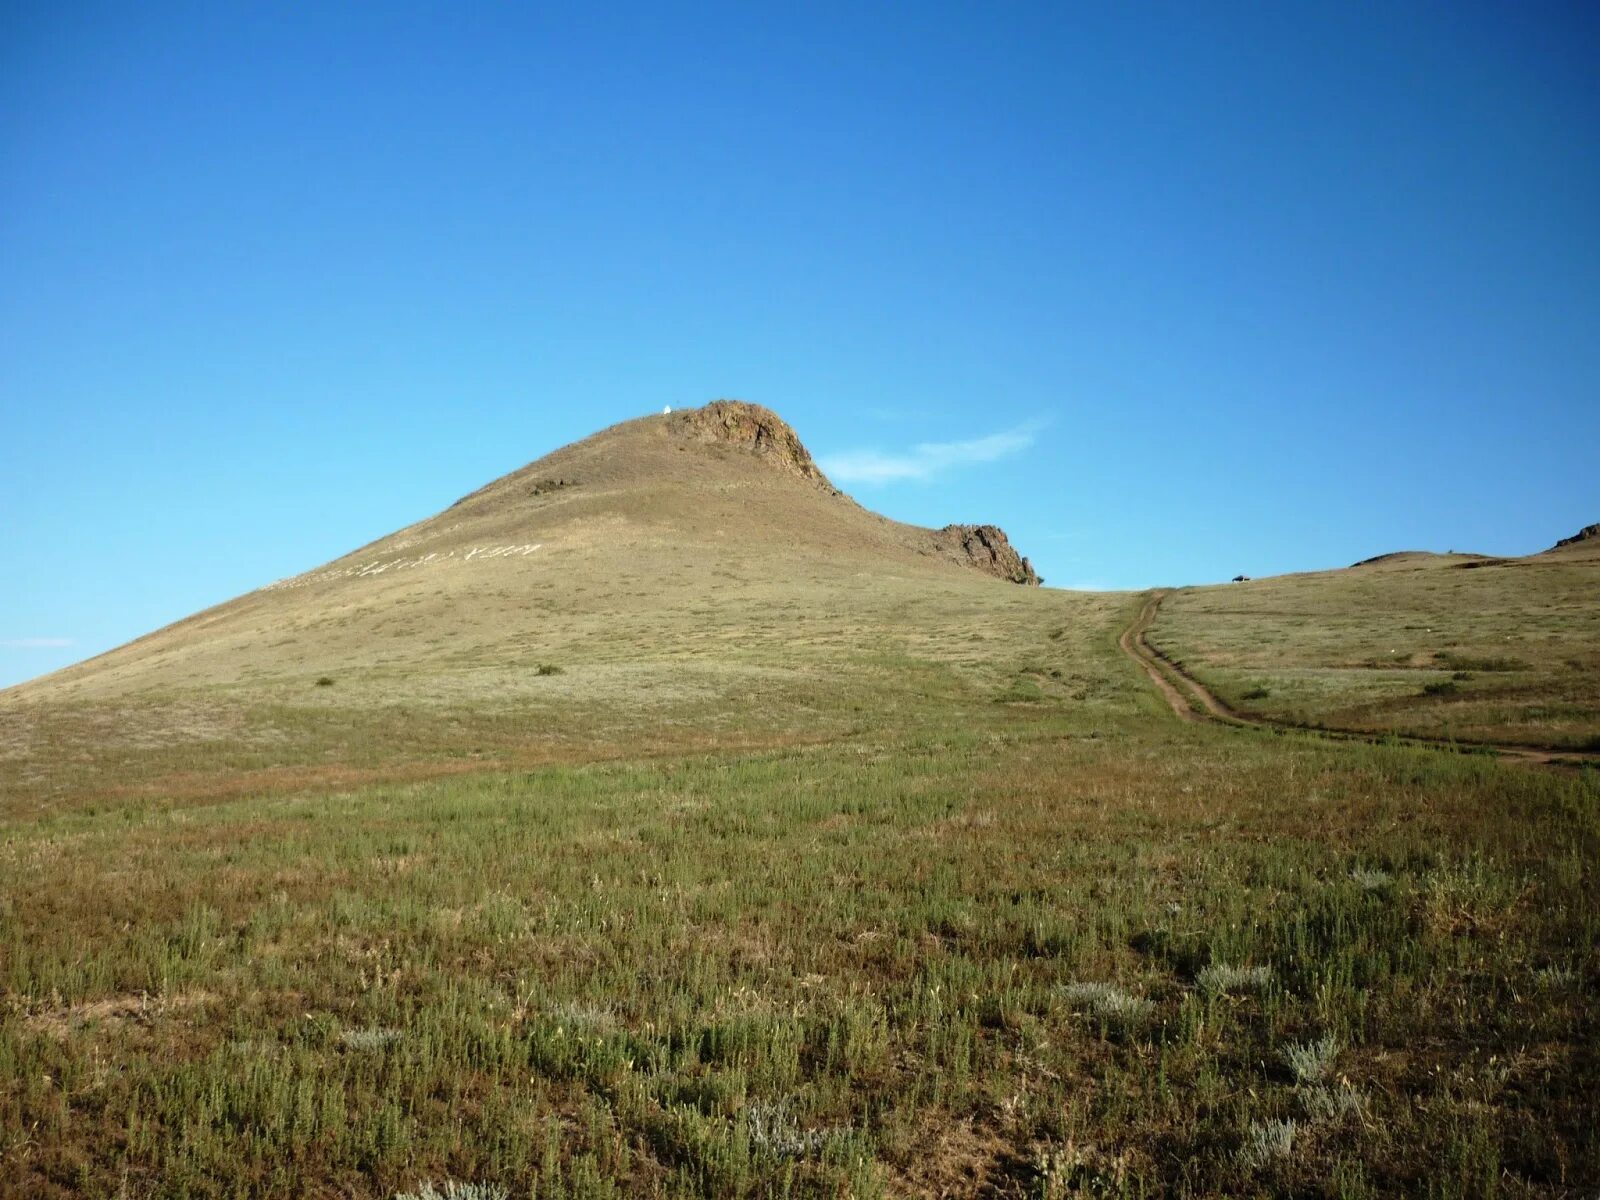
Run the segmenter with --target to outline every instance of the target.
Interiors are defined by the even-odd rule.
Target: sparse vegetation
[[[826,557],[707,534],[691,567],[678,546],[606,545],[600,520],[573,549],[384,574],[260,601],[305,620],[246,644],[236,678],[198,680],[152,640],[143,691],[85,674],[81,694],[41,690],[0,706],[0,1192],[33,1197],[345,1197],[349,1200],[816,1196],[1569,1197],[1600,1187],[1592,1066],[1600,938],[1600,777],[1430,750],[1180,722],[1116,646],[1137,598],[1040,592],[885,551]],[[1391,721],[1465,707],[1504,683],[1574,707],[1547,720],[1518,699],[1501,726],[1583,729],[1590,615],[1552,575],[1550,642],[1491,645],[1515,605],[1448,634],[1462,653],[1516,655],[1530,671],[1487,672],[1450,705],[1417,702],[1420,681],[1440,674],[1425,619],[1342,591],[1257,613],[1271,579],[1229,591],[1243,617],[1176,604],[1172,628],[1199,642],[1185,660],[1211,670],[1220,646],[1273,657],[1236,668],[1272,710],[1346,716],[1344,683],[1309,683],[1327,656],[1413,663],[1359,673]],[[616,483],[602,455],[582,464],[583,490],[536,506],[542,515],[577,510]],[[741,475],[712,527],[732,529],[765,482]],[[522,484],[462,501],[449,523],[504,503],[531,503]],[[287,657],[327,665],[340,686],[317,696]],[[660,456],[711,473],[724,463],[665,442]],[[1520,567],[1449,576],[1504,580]],[[804,476],[818,506],[838,499]]]
[[[1305,726],[1579,750],[1600,742],[1600,606],[1594,602],[1600,558],[1552,555],[1503,562],[1492,570],[1458,570],[1449,558],[1416,556],[1353,570],[1285,576],[1240,586],[1184,588],[1165,597],[1148,641],[1230,702],[1272,719]]]
[[[766,1195],[787,1178],[854,1194],[1040,1186],[1031,1145],[1053,1146],[1049,1179],[1235,1196],[1245,1162],[1310,1180],[1359,1169],[1376,1195],[1419,1191],[1449,1157],[1492,1154],[1533,1195],[1595,1174],[1582,1066],[1593,1011],[1583,991],[1600,922],[1588,873],[1597,839],[1594,783],[1426,751],[1262,740],[1062,710],[1019,727],[982,705],[991,723],[810,747],[479,775],[184,807],[134,802],[12,822],[6,830],[1,1048],[16,1083],[0,1097],[6,1153],[38,1195],[115,1192],[124,1177],[211,1196],[235,1187],[293,1196],[357,1161],[374,1200],[450,1177],[545,1194]],[[1237,1132],[1286,1115],[1321,1126],[1370,1121],[1382,1138],[1260,1136]],[[1417,890],[1359,882],[1373,860],[1409,863]],[[1339,802],[1320,801],[1305,781],[1339,780]],[[959,1153],[933,1152],[954,1129],[974,1131]],[[1510,1073],[1489,1092],[1481,1075],[1491,1056]]]

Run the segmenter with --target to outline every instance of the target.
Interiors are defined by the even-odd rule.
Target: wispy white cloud
[[[68,647],[75,644],[75,639],[66,637],[21,637],[17,638],[0,639],[0,647],[17,649],[58,648]]]
[[[907,480],[926,480],[953,468],[993,462],[1025,450],[1033,444],[1040,426],[1035,422],[1006,431],[966,441],[919,443],[902,452],[884,452],[868,449],[825,455],[818,461],[825,472],[836,482],[878,484]]]

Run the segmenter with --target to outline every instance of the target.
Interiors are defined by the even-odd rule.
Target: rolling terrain
[[[1183,588],[1164,597],[1149,634],[1152,647],[1208,685],[1232,713],[1292,724],[1558,751],[1600,751],[1600,539],[1589,537],[1523,558],[1407,553],[1383,556],[1345,570],[1285,576],[1210,588]]]
[[[1469,569],[1426,557],[1162,596],[1044,590],[993,526],[916,529],[871,514],[830,485],[787,425],[755,405],[722,404],[626,423],[549,456],[378,543],[0,696],[0,1194],[35,1197],[423,1197],[471,1184],[479,1198],[682,1196],[1583,1196],[1600,1187],[1594,1047],[1600,1043],[1600,786],[1595,771],[1201,719],[1147,643],[1260,721],[1523,742],[1577,754],[1595,727],[1596,559],[1585,546]]]

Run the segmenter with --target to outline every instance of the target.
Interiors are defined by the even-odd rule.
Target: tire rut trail
[[[1600,763],[1600,752],[1552,749],[1483,741],[1455,741],[1418,735],[1376,733],[1316,727],[1244,713],[1234,709],[1197,678],[1149,643],[1148,635],[1168,590],[1150,591],[1135,618],[1118,639],[1119,647],[1145,671],[1177,717],[1188,723],[1207,722],[1279,732],[1302,733],[1335,740],[1380,744],[1400,744],[1465,753],[1490,753],[1503,760],[1570,769]]]

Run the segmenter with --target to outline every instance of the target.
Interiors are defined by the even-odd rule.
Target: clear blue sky
[[[0,29],[0,685],[35,675],[354,548],[570,440],[631,415],[733,395],[775,407],[862,502],[904,520],[1000,522],[1053,584],[1128,587],[1323,567],[1402,547],[1530,553],[1600,517],[1600,10],[1591,5],[623,5],[1,4]]]

